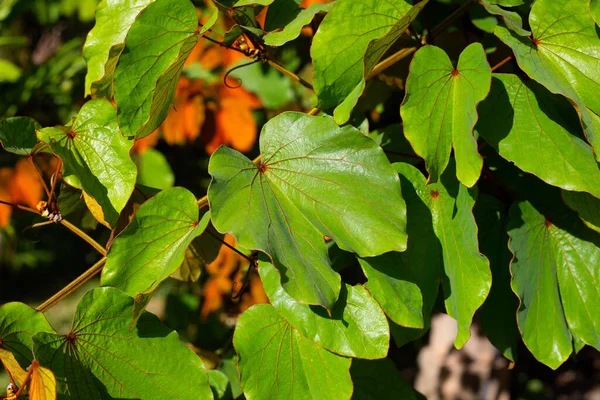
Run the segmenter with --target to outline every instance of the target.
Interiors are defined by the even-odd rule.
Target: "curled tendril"
[[[230,85],[227,83],[227,79],[231,73],[238,69],[254,64],[261,61],[257,59],[250,62],[236,66],[227,71],[224,76],[223,81],[224,85],[229,88],[234,89],[240,88],[242,84],[242,80],[238,78],[234,78],[237,80],[238,84],[234,86]]]

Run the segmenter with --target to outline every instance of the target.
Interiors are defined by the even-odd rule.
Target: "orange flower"
[[[43,187],[36,169],[27,159],[20,159],[16,164],[14,168],[6,167],[0,169],[0,199],[4,201],[16,204],[22,204],[34,208],[42,198],[43,194]],[[12,211],[12,207],[4,205],[0,207],[0,227],[4,228],[9,224]]]
[[[205,117],[205,112],[203,99],[198,94],[199,81],[191,81],[185,77],[181,77],[178,83],[173,107],[160,127],[163,137],[168,144],[172,145],[185,143],[187,140],[192,141],[197,138],[200,133]]]

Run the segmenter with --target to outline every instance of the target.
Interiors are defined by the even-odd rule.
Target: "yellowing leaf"
[[[31,380],[29,386],[29,396],[30,400],[56,400],[56,378],[51,370],[43,367],[39,364],[37,360],[33,360],[31,367]]]
[[[4,349],[0,348],[0,361],[8,374],[11,380],[15,382],[20,387],[26,379],[27,373],[25,370],[23,370],[15,358],[12,352]]]

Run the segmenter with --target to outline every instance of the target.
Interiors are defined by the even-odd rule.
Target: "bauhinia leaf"
[[[238,152],[221,146],[211,157],[209,171],[213,178],[208,192],[214,226],[218,231],[231,233],[244,248],[261,250],[269,255],[280,273],[284,289],[296,300],[310,304],[319,304],[331,309],[337,298],[340,288],[340,276],[331,269],[323,234],[333,238],[340,248],[365,256],[375,256],[392,250],[403,251],[406,247],[405,220],[405,205],[400,193],[398,178],[381,149],[370,139],[351,126],[338,127],[330,116],[314,117],[299,113],[287,112],[272,119],[263,127],[261,145],[262,160],[255,164]]]
[[[408,0],[400,0],[392,2],[385,2],[374,0],[364,0],[359,2],[352,0],[338,0],[322,22],[313,40],[311,55],[314,66],[314,86],[319,100],[318,108],[325,109],[344,104],[335,111],[335,121],[341,124],[348,121],[351,111],[364,89],[366,79],[375,65],[426,5],[428,1],[422,1],[414,6]]]
[[[513,31],[518,35],[523,36],[528,36],[532,33],[523,28],[523,23],[520,15],[516,12],[504,9],[497,4],[493,4],[498,2],[487,0],[480,0],[481,3],[485,10],[494,15],[501,17],[506,27]]]
[[[198,16],[192,3],[188,0],[157,0],[145,8],[138,16],[129,31],[125,40],[125,46],[121,54],[114,73],[114,93],[118,111],[118,123],[125,136],[133,136],[137,139],[143,138],[153,132],[166,117],[174,97],[178,79],[185,62],[198,40]]]
[[[29,155],[33,152],[37,142],[36,131],[41,127],[34,119],[25,117],[12,117],[0,121],[0,141],[4,149],[9,152],[19,155]]]
[[[42,141],[49,144],[52,149],[62,160],[64,164],[63,178],[69,185],[83,190],[95,200],[103,208],[104,220],[112,226],[117,220],[121,211],[125,206],[133,190],[136,180],[136,167],[128,154],[134,142],[123,137],[116,122],[116,110],[107,100],[93,100],[84,104],[71,126],[64,127],[44,128],[38,131],[38,138]]]
[[[234,346],[239,356],[238,366],[245,395],[248,400],[261,399],[283,399],[302,398],[325,399],[350,399],[352,392],[352,383],[349,371],[351,359],[339,356],[328,351],[306,338],[277,313],[271,305],[255,305],[240,316],[233,339]]]
[[[0,347],[0,364],[4,369],[8,375],[10,380],[13,381],[19,385],[19,387],[23,385],[27,377],[27,371],[24,370],[16,359],[13,353]]]
[[[29,398],[32,400],[52,400],[56,399],[56,392],[57,387],[55,375],[50,369],[42,367],[37,360],[34,360],[30,368],[31,375],[29,385]]]
[[[87,63],[87,72],[85,80],[85,95],[92,94],[94,98],[101,97],[112,98],[112,78],[118,57],[124,45],[124,40],[136,17],[143,8],[154,0],[102,0],[96,9],[96,24],[88,34],[82,51]],[[96,93],[93,89],[94,82],[105,79],[109,81],[110,91]]]
[[[456,180],[454,166],[451,165],[438,183],[426,185],[425,177],[414,167],[401,163],[395,164],[399,173],[411,183],[421,199],[431,211],[434,233],[441,243],[445,276],[442,282],[445,295],[445,302],[447,313],[458,321],[458,333],[454,343],[459,348],[466,343],[470,335],[470,326],[473,315],[487,297],[491,284],[491,276],[488,259],[479,252],[477,237],[477,228],[472,212],[475,195],[474,189],[467,189]]]
[[[570,99],[574,104],[578,112],[588,140],[594,149],[596,160],[600,161],[600,98],[597,94],[600,90],[600,75],[596,72],[600,59],[600,36],[588,8],[589,0],[539,0],[534,3],[529,18],[533,38],[519,36],[501,26],[496,27],[495,34],[514,51],[518,63],[521,69],[552,92],[560,94]]]
[[[600,199],[594,197],[587,193],[577,192],[563,191],[562,195],[566,205],[578,213],[579,216],[588,227],[600,233]]]
[[[378,360],[363,360],[359,359],[353,360],[350,371],[354,387],[352,400],[386,400],[390,399],[416,400],[415,392],[411,386],[395,367],[393,363],[389,358]]]
[[[27,368],[31,363],[33,358],[32,351],[32,343],[31,336],[39,332],[54,333],[54,329],[50,325],[43,314],[22,303],[14,302],[4,304],[0,308],[0,349],[6,350],[12,353],[22,368]]]
[[[472,187],[477,181],[481,172],[483,161],[477,150],[477,142],[473,135],[473,129],[477,121],[477,104],[485,98],[490,90],[491,72],[483,47],[478,42],[469,46],[461,53],[457,66],[453,66],[447,54],[440,48],[433,46],[426,46],[417,51],[411,63],[406,89],[406,96],[400,110],[404,126],[404,132],[417,154],[424,158],[429,175],[429,182],[437,182],[448,164],[451,148],[454,148],[458,178],[464,186]]]
[[[327,13],[335,3],[327,3],[325,4],[311,4],[308,8],[300,10],[293,20],[286,24],[283,30],[271,32],[264,36],[265,45],[273,46],[281,46],[286,43],[297,38],[300,34],[303,27],[309,24],[317,13]]]
[[[269,262],[259,262],[259,271],[265,291],[271,303],[277,312],[288,321],[290,325],[308,339],[330,351],[345,356],[373,359],[386,357],[388,351],[389,343],[389,330],[386,317],[377,303],[361,285],[353,286],[344,284],[338,300],[331,311],[331,317],[323,308],[299,303],[289,296],[282,288],[278,271]]]
[[[523,170],[534,174],[546,182],[567,190],[586,191],[600,198],[600,169],[594,158],[591,147],[573,133],[580,131],[575,114],[566,100],[561,96],[551,94],[536,82],[523,80],[516,75],[500,74],[494,76],[490,95],[481,105],[479,110],[481,117],[476,128],[481,136],[497,150],[501,156],[510,161]]]
[[[101,284],[116,287],[133,296],[150,294],[182,264],[185,252],[192,241],[204,231],[210,219],[210,213],[204,213],[200,218],[195,196],[185,188],[176,187],[161,192],[148,200],[140,207],[127,227],[112,243],[102,275]]]
[[[126,399],[151,398],[212,399],[207,374],[200,359],[180,341],[177,333],[164,326],[157,317],[149,313],[142,314],[136,325],[130,328],[134,300],[118,289],[110,288],[98,288],[87,293],[78,305],[70,331],[67,335],[40,333],[33,337],[35,355],[40,364],[55,373],[60,394],[74,398],[97,399],[113,398]]]
[[[554,369],[564,362],[572,352],[572,333],[585,343],[600,349],[600,317],[596,311],[600,306],[600,291],[597,284],[600,280],[600,240],[596,233],[588,229],[576,218],[571,215],[565,215],[557,220],[550,220],[543,215],[529,202],[523,201],[516,204],[511,208],[509,228],[510,241],[509,246],[514,255],[511,265],[513,290],[519,297],[521,302],[518,313],[518,323],[525,345],[539,361]]]

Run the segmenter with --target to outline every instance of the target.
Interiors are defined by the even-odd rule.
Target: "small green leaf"
[[[9,152],[19,155],[30,155],[33,151],[37,143],[36,131],[42,127],[33,119],[25,117],[13,117],[0,121],[0,141],[4,149]]]
[[[303,27],[309,24],[317,13],[327,13],[335,3],[328,3],[326,4],[314,4],[305,9],[301,10],[292,21],[285,25],[285,27],[280,31],[271,32],[264,36],[265,45],[273,46],[281,46],[288,42],[297,38],[300,34]]]
[[[318,107],[323,110],[345,103],[335,111],[335,120],[340,124],[347,122],[353,108],[364,89],[366,79],[376,64],[427,4],[427,0],[412,6],[412,2],[405,0],[386,2],[374,0],[364,0],[359,2],[352,0],[338,0],[323,21],[314,37],[311,49],[311,55],[314,66],[314,87],[319,100]]]
[[[595,23],[590,14],[587,0],[538,0],[533,5],[529,18],[533,38],[519,36],[499,25],[494,33],[514,51],[518,64],[523,71],[554,93],[561,94],[571,100],[578,112],[588,140],[594,149],[596,160],[600,161],[600,98],[598,94],[600,87],[597,70],[600,59],[600,38]]]
[[[487,0],[481,0],[481,3],[487,12],[494,15],[501,17],[506,27],[513,31],[518,35],[523,36],[528,36],[532,33],[523,28],[523,23],[521,17],[517,12],[511,11],[506,10],[499,6],[493,3],[498,3],[496,2]]]
[[[600,233],[600,199],[594,197],[586,193],[578,192],[562,191],[563,198],[567,206],[577,212],[584,223],[590,228]]]
[[[137,183],[144,186],[159,189],[166,189],[172,187],[175,181],[175,176],[165,156],[159,151],[155,149],[148,149],[133,158],[138,170]]]
[[[145,8],[137,17],[125,39],[125,45],[114,72],[114,89],[118,112],[118,123],[125,136],[134,136],[138,139],[146,136],[153,132],[165,118],[170,108],[179,76],[185,62],[198,40],[198,17],[193,4],[188,0],[156,0]]]
[[[93,100],[84,104],[71,126],[65,127],[44,128],[38,131],[38,139],[50,145],[55,154],[61,158],[64,164],[63,178],[69,185],[83,190],[89,195],[94,198],[101,207],[104,214],[104,220],[113,227],[132,193],[135,184],[137,171],[135,165],[130,157],[129,152],[133,144],[133,140],[128,140],[122,136],[116,122],[116,110],[107,100]]]
[[[141,10],[154,0],[103,0],[98,5],[96,12],[96,23],[88,35],[83,50],[83,54],[87,63],[87,72],[85,80],[85,96],[92,94],[94,98],[103,97],[112,98],[112,77],[117,60],[123,47],[123,43],[128,32]],[[93,90],[94,82],[105,79],[109,81],[110,89],[105,92]]]
[[[389,341],[389,330],[386,317],[377,303],[361,285],[356,286],[344,285],[340,293],[340,297],[332,309],[330,316],[323,308],[299,303],[289,296],[282,288],[278,271],[270,263],[260,261],[259,266],[259,272],[267,295],[274,308],[283,317],[300,333],[317,344],[332,352],[345,356],[373,359],[386,357],[388,351]]]
[[[274,0],[218,0],[218,3],[227,8],[234,8],[247,6],[254,5],[259,5],[266,6],[272,3],[273,3]]]
[[[518,300],[511,288],[510,262],[513,256],[508,247],[509,238],[506,232],[507,215],[503,205],[498,199],[481,193],[473,209],[477,224],[480,228],[478,231],[479,245],[482,252],[490,261],[490,266],[492,273],[492,286],[488,297],[477,313],[482,330],[496,348],[507,358],[512,361],[516,361],[519,333],[517,326],[516,315],[518,307]]]
[[[238,321],[233,340],[234,346],[239,356],[238,366],[245,395],[248,400],[261,399],[290,399],[294,398],[325,399],[350,399],[353,390],[349,370],[352,359],[339,356],[324,349],[305,337],[276,312],[272,305],[255,305],[242,314]]]
[[[477,121],[477,104],[485,98],[490,90],[491,72],[483,47],[477,42],[467,47],[461,54],[456,69],[443,49],[433,46],[426,46],[417,51],[411,63],[406,89],[406,96],[400,110],[404,125],[404,133],[417,153],[425,159],[430,182],[437,182],[449,162],[450,152],[453,146],[456,160],[458,178],[466,187],[472,187],[477,181],[481,172],[483,161],[477,150],[477,142],[473,135],[473,129]]]
[[[330,116],[313,117],[300,113],[286,112],[272,119],[262,128],[261,143],[262,159],[256,165],[240,153],[222,146],[210,157],[209,172],[213,178],[208,192],[214,226],[218,231],[231,233],[245,248],[260,250],[268,254],[282,275],[282,283],[286,291],[297,300],[309,304],[319,304],[331,309],[337,298],[340,287],[340,276],[331,269],[323,234],[333,238],[342,249],[367,257],[395,250],[402,251],[406,249],[405,218],[405,205],[400,193],[398,177],[380,148],[370,139],[351,126],[338,127]]]
[[[600,318],[596,310],[600,309],[600,291],[596,283],[600,280],[600,272],[597,267],[600,263],[600,239],[597,234],[586,227],[577,218],[565,213],[557,213],[556,219],[551,220],[541,214],[530,202],[522,201],[512,206],[510,215],[511,219],[508,232],[511,238],[509,246],[514,255],[511,265],[513,291],[519,296],[521,302],[518,314],[518,323],[524,341],[528,348],[539,361],[555,369],[566,360],[572,351],[572,334],[593,347],[600,350]]]
[[[580,130],[576,115],[567,101],[561,96],[551,94],[536,82],[523,80],[516,75],[504,74],[496,74],[493,80],[491,93],[480,107],[480,120],[477,126],[478,133],[499,152],[501,156],[510,161],[523,170],[534,174],[549,184],[568,190],[585,191],[600,197],[600,170],[593,156],[591,148],[574,134]]]
[[[39,332],[56,333],[50,325],[43,313],[37,311],[25,304],[16,302],[4,303],[0,308],[0,348],[10,351],[23,369],[29,367],[33,358],[32,349],[32,336]]]
[[[151,293],[183,263],[185,251],[192,241],[203,232],[209,222],[210,214],[205,212],[200,219],[196,199],[192,193],[183,188],[176,187],[161,192],[144,203],[135,214],[130,224],[112,243],[102,275],[102,285],[118,287],[131,296]]]
[[[467,189],[456,180],[453,162],[438,183],[426,185],[425,177],[414,167],[407,164],[396,164],[399,173],[411,182],[419,196],[431,212],[434,232],[441,243],[445,276],[442,281],[445,297],[445,302],[447,313],[458,321],[458,333],[454,345],[459,348],[466,343],[470,335],[470,326],[473,315],[487,297],[491,284],[491,276],[488,259],[479,252],[477,237],[477,227],[472,212],[476,190]]]
[[[68,335],[39,333],[33,337],[35,355],[41,365],[52,370],[56,375],[58,392],[71,398],[100,399],[110,398],[131,399],[175,398],[192,400],[213,398],[208,381],[208,377],[200,359],[181,342],[177,334],[162,324],[157,317],[149,313],[144,313],[136,324],[130,329],[131,317],[134,305],[133,299],[119,290],[112,288],[98,288],[87,293],[79,303]]]
[[[200,276],[202,269],[208,264],[214,261],[217,257],[222,244],[223,236],[214,230],[214,228],[209,224],[202,234],[194,239],[186,249],[183,262],[175,272],[171,274],[172,278],[188,282],[197,282]]]
[[[283,28],[288,24],[292,22],[303,9],[300,5],[302,0],[275,0],[268,8],[265,18],[264,29],[267,31],[275,31]]]
[[[22,73],[21,68],[15,64],[9,61],[4,59],[0,59],[0,83],[13,83],[17,81],[21,77]]]
[[[353,360],[350,371],[354,387],[353,400],[416,400],[415,392],[411,386],[403,377],[389,358],[378,360],[363,360],[359,359]]]
[[[232,399],[231,386],[230,388],[229,380],[226,375],[222,372],[218,370],[209,370],[208,373],[209,381],[212,392],[215,399],[220,400],[225,400]]]

